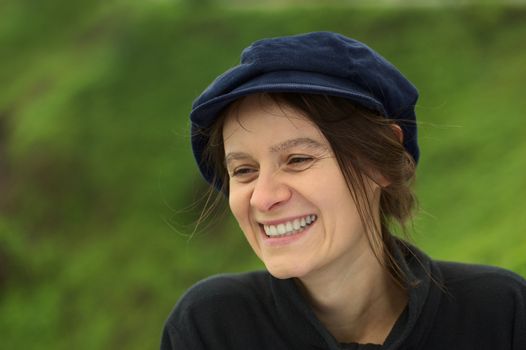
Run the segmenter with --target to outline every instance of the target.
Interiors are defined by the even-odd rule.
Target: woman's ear
[[[368,169],[367,174],[367,175],[378,187],[383,188],[388,187],[391,183],[391,181],[378,171],[373,169]],[[390,126],[396,136],[401,144],[403,144],[403,131],[399,125],[394,123],[390,125]]]
[[[397,137],[401,144],[402,143],[403,145],[403,141],[404,137],[403,132],[401,128],[398,124],[391,124],[391,127]]]

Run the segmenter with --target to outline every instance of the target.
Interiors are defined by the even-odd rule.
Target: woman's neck
[[[348,342],[382,344],[385,340],[399,316],[407,304],[407,294],[403,288],[399,286],[371,252],[365,252],[350,265],[346,265],[344,270],[334,271],[336,267],[332,267],[333,271],[321,271],[317,274],[303,277],[297,281],[310,302],[316,315],[334,337],[340,342]]]

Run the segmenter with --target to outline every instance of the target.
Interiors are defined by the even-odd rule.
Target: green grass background
[[[348,5],[334,1],[326,6],[237,7],[202,1],[193,2],[100,0],[66,1],[3,0],[0,4],[0,344],[1,349],[157,349],[163,321],[182,292],[197,280],[214,273],[262,268],[228,215],[188,240],[199,210],[190,206],[206,189],[193,162],[189,144],[187,119],[191,102],[215,76],[237,63],[241,49],[258,38],[319,30],[334,30],[368,43],[395,64],[416,84],[422,94],[417,107],[422,155],[418,171],[417,188],[421,209],[414,222],[414,241],[434,258],[499,265],[526,276],[526,128],[526,7],[519,5],[409,6],[376,6]]]

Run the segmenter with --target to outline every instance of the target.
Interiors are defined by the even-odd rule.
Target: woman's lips
[[[271,246],[281,246],[289,244],[296,241],[301,238],[304,237],[317,220],[317,216],[312,214],[289,220],[275,221],[276,224],[259,224],[260,231],[264,244]]]
[[[317,215],[309,214],[291,219],[273,223],[263,224],[264,230],[267,236],[274,238],[281,236],[287,235],[291,235],[297,233],[301,231],[316,221]]]

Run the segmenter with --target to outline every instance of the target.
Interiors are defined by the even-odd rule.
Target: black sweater
[[[245,350],[269,349],[276,350],[334,349],[445,350],[463,349],[484,350],[526,350],[526,281],[521,277],[509,271],[494,267],[433,261],[415,248],[408,249],[400,247],[399,260],[409,277],[417,285],[409,289],[409,302],[388,336],[383,345],[363,344],[340,344],[319,321],[292,279],[279,280],[273,277],[266,271],[215,276],[197,283],[180,299],[166,322],[161,341],[161,349],[190,350],[212,349]]]

